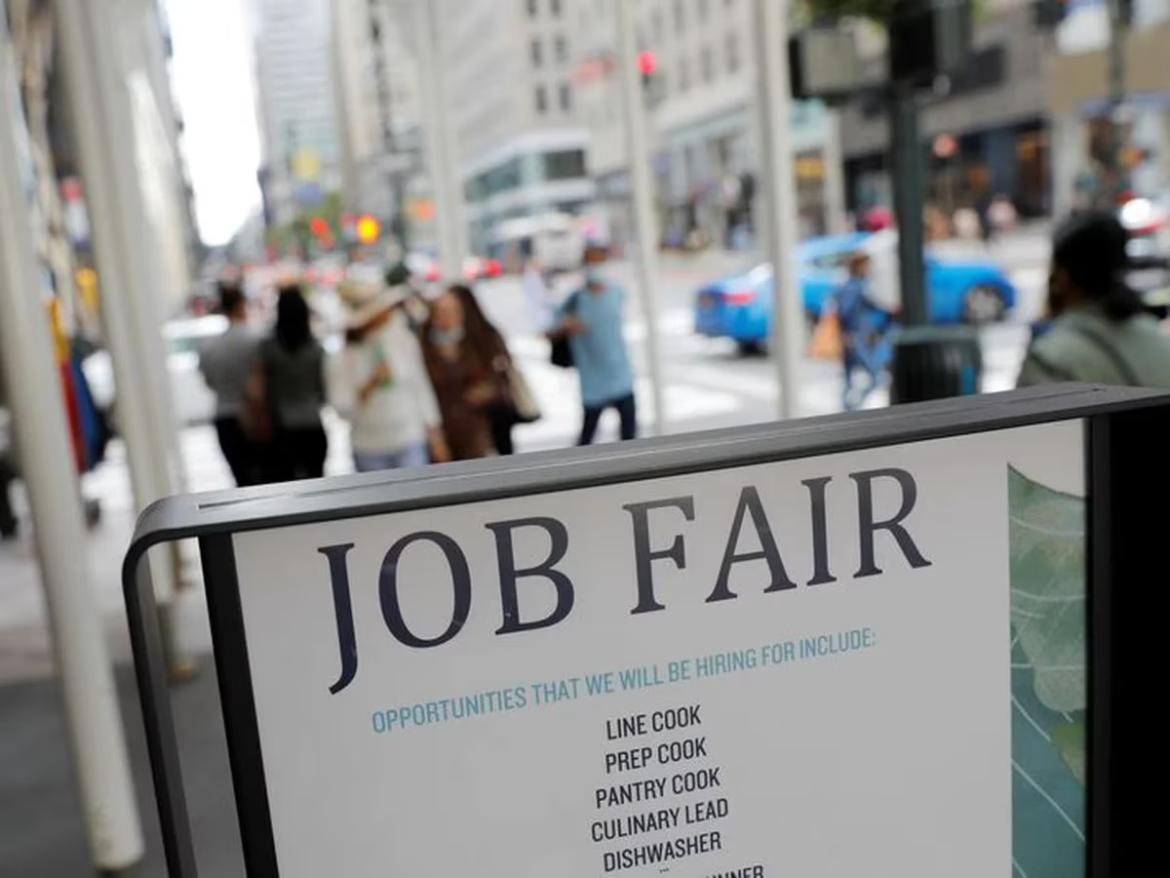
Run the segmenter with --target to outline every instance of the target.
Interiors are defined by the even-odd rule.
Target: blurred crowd
[[[241,283],[225,279],[218,284],[218,308],[228,319],[226,331],[201,345],[198,367],[217,400],[214,423],[220,446],[238,486],[323,476],[329,444],[321,412],[328,405],[349,423],[354,469],[365,472],[513,453],[512,428],[541,417],[539,404],[504,338],[485,313],[472,287],[462,283],[433,286],[400,262],[381,273],[354,262],[336,286],[335,301],[323,301],[312,285],[290,277],[250,300]],[[584,282],[562,302],[555,301],[541,266],[529,253],[523,284],[534,327],[550,339],[553,363],[578,371],[582,402],[581,444],[592,443],[602,411],[611,407],[619,411],[623,440],[637,433],[632,369],[621,329],[626,292],[606,278],[607,247],[595,243],[586,248]]]

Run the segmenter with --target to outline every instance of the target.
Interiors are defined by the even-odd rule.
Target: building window
[[[726,38],[725,48],[726,56],[726,65],[729,73],[734,73],[738,71],[741,65],[740,48],[738,34],[734,33],[729,33]]]
[[[586,176],[584,150],[565,150],[567,151],[550,152],[543,155],[544,179],[550,181],[580,178]]]
[[[681,34],[685,28],[685,12],[683,0],[674,0],[673,11],[674,26],[677,33]]]
[[[534,95],[535,97],[535,110],[538,115],[543,115],[547,110],[547,97],[544,85],[538,85],[535,89]]]
[[[561,12],[561,0],[550,0],[550,5],[551,13],[554,18],[560,16]]]
[[[700,66],[701,76],[704,83],[710,83],[714,78],[715,73],[714,54],[711,48],[708,46],[702,49],[700,57]]]
[[[533,68],[541,68],[543,58],[542,47],[542,42],[538,39],[533,39],[531,43],[531,58]]]
[[[655,8],[652,13],[651,22],[654,43],[661,43],[664,37],[664,17],[660,8]]]
[[[704,22],[707,20],[709,9],[709,0],[696,0],[697,12],[697,17],[700,22]]]
[[[538,4],[538,0],[527,0],[527,10],[529,18],[537,18],[539,11]]]
[[[559,105],[561,110],[567,113],[571,111],[572,107],[572,92],[571,87],[568,82],[562,82],[559,87]]]
[[[568,60],[568,52],[567,43],[565,37],[559,34],[555,39],[555,56],[557,61],[562,63]]]
[[[691,83],[689,60],[685,56],[679,59],[678,70],[678,88],[680,92],[685,92],[689,90]]]

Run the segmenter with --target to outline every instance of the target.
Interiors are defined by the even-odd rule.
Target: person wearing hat
[[[1139,296],[1125,282],[1127,231],[1111,213],[1093,212],[1073,217],[1059,228],[1055,236],[1049,284],[1048,307],[1051,325],[1031,343],[1018,378],[1018,387],[1065,381],[1080,381],[1122,385],[1170,388],[1170,339],[1145,308]]]
[[[346,343],[331,377],[331,403],[351,423],[351,442],[356,470],[363,472],[448,461],[449,455],[441,427],[440,413],[416,337],[404,310],[405,288],[347,282],[338,289],[351,311],[346,327]]]

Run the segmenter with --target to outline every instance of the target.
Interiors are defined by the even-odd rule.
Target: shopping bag
[[[843,355],[843,342],[841,326],[839,317],[833,309],[826,309],[822,314],[815,327],[808,346],[808,355],[816,359],[833,360],[840,360]]]

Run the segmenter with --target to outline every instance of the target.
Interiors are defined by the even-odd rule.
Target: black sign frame
[[[123,565],[123,584],[156,801],[169,874],[174,878],[196,878],[197,866],[183,783],[157,610],[146,553],[153,546],[191,537],[199,541],[229,756],[247,874],[253,878],[276,878],[278,872],[232,541],[234,533],[529,495],[867,449],[1060,421],[1079,420],[1085,423],[1088,510],[1086,587],[1088,592],[1089,689],[1087,848],[1088,878],[1119,874],[1121,862],[1144,862],[1134,854],[1154,844],[1128,817],[1140,809],[1121,792],[1148,777],[1137,753],[1154,738],[1130,674],[1148,665],[1152,649],[1130,634],[1156,628],[1144,605],[1119,587],[1165,567],[1158,554],[1165,540],[1141,500],[1150,495],[1170,498],[1170,466],[1157,459],[1170,435],[1170,392],[1080,385],[1059,386],[902,406],[856,415],[840,415],[643,440],[593,448],[544,452],[416,470],[383,472],[175,497],[156,502],[141,514]]]

